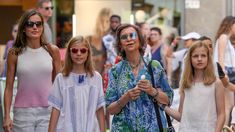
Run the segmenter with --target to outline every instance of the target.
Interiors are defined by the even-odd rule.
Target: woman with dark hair
[[[214,56],[214,61],[219,63],[224,71],[226,71],[226,68],[229,67],[235,67],[235,59],[234,61],[235,55],[235,51],[231,43],[230,39],[231,35],[235,34],[235,18],[232,16],[226,16],[221,23],[216,35],[216,42],[213,54]],[[226,116],[225,125],[229,125],[230,118],[230,114],[232,109],[234,105],[234,93],[226,89],[225,90],[225,110]]]
[[[200,37],[199,41],[200,40],[204,43],[209,47],[210,54],[213,55],[213,44],[211,43],[213,43],[211,39],[212,38],[210,38],[206,36],[204,36]]]
[[[164,131],[167,127],[167,122],[163,111],[159,109],[160,118],[158,120],[153,103],[160,103],[170,105],[173,98],[173,92],[167,81],[166,76],[164,70],[158,61],[150,61],[146,58],[142,57],[144,53],[144,45],[145,43],[143,37],[140,32],[139,28],[133,25],[125,24],[120,26],[117,30],[117,45],[123,59],[110,70],[109,75],[109,79],[108,88],[106,92],[106,97],[107,111],[114,116],[113,118],[111,131],[146,131],[153,132],[159,131],[158,123],[162,123]],[[147,66],[150,62],[154,79],[154,83],[156,87],[153,87],[151,81],[151,76],[149,73]],[[152,99],[156,101],[157,102],[153,102]],[[161,122],[157,121],[161,120]]]
[[[47,43],[42,36],[44,30],[43,25],[43,20],[42,15],[35,10],[30,10],[25,12],[20,19],[19,24],[17,37],[12,49],[8,53],[7,63],[8,67],[7,73],[6,86],[4,96],[4,122],[3,126],[6,132],[10,131],[23,132],[44,132],[48,130],[49,119],[50,115],[50,111],[48,103],[48,98],[49,92],[52,87],[52,83],[57,73],[59,72],[61,65],[59,50],[56,46]],[[12,102],[13,88],[14,78],[16,74],[18,79],[17,90],[14,107],[14,116],[13,123],[10,117],[10,107]]]
[[[152,59],[155,60],[159,61],[163,68],[167,69],[167,66],[168,62],[167,64],[166,52],[168,49],[167,45],[164,44],[162,40],[162,32],[160,28],[156,27],[152,27],[150,30],[149,45],[150,43],[151,47]]]

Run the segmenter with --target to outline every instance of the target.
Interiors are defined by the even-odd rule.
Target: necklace
[[[140,64],[141,62],[141,58],[139,58],[139,62],[136,64],[132,64],[129,62],[128,62],[132,69],[133,69],[137,68]]]

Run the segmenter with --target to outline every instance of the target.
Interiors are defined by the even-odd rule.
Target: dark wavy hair
[[[235,23],[235,18],[232,16],[226,16],[222,21],[216,35],[215,40],[217,40],[220,36],[222,34],[228,34],[231,30],[232,25]]]
[[[34,10],[29,10],[24,13],[21,17],[19,21],[18,31],[15,43],[13,46],[13,48],[15,52],[16,55],[21,54],[24,49],[25,49],[27,45],[27,40],[26,42],[27,37],[25,31],[26,24],[30,17],[36,15],[38,15],[41,19],[42,25],[44,24],[42,15],[40,13],[33,9]],[[44,28],[43,26],[43,31],[41,36],[40,38],[40,42],[43,47],[48,44],[45,40],[43,33],[44,32]]]
[[[142,34],[141,33],[140,29],[138,29],[140,28],[136,26],[131,24],[124,24],[120,25],[117,29],[116,36],[117,34],[117,40],[116,38],[117,44],[117,50],[120,55],[125,59],[126,58],[126,54],[125,51],[122,50],[121,44],[120,35],[122,31],[123,30],[127,28],[131,27],[135,29],[138,35],[138,37],[140,44],[139,51],[142,56],[144,55],[145,49],[145,41]]]

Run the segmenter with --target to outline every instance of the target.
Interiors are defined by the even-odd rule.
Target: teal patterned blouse
[[[111,131],[114,132],[158,132],[159,130],[157,120],[153,103],[145,92],[142,92],[140,96],[137,100],[128,102],[122,109],[119,114],[114,115],[112,122],[112,126]],[[126,60],[123,60],[117,64],[110,70],[109,75],[109,79],[108,88],[106,92],[106,106],[108,106],[112,103],[116,101],[125,93],[130,89],[134,88],[139,80],[141,79],[141,75],[145,75],[146,79],[148,79],[151,83],[151,79],[146,66],[144,66],[140,69],[137,77],[135,78],[132,72],[131,68],[129,64]],[[164,70],[158,61],[152,61],[151,65],[152,65],[154,76],[155,82],[155,86],[160,87],[168,96],[170,102],[172,102],[173,96],[173,91],[169,85],[165,74]],[[167,123],[165,115],[161,109],[159,109],[164,130],[165,132],[167,127]],[[149,61],[145,60],[148,65]]]

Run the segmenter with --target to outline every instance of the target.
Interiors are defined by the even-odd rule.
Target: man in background
[[[110,29],[109,33],[102,38],[102,42],[106,50],[107,56],[106,55],[105,69],[103,75],[103,83],[104,93],[105,93],[107,88],[108,82],[108,71],[115,63],[117,55],[117,53],[116,46],[117,48],[116,41],[116,31],[119,25],[121,25],[121,17],[118,15],[112,15],[110,18]],[[112,116],[109,115],[109,113],[106,113],[106,128],[112,128],[108,125],[110,125],[112,120]]]
[[[116,32],[117,28],[121,23],[121,17],[117,15],[112,15],[110,18],[110,32],[102,38],[102,43],[103,43],[107,53],[106,66],[111,66],[115,64],[115,60],[117,55],[117,52],[115,48],[116,48]]]
[[[51,0],[38,0],[37,7],[38,12],[40,12],[42,14],[44,22],[44,37],[45,37],[47,42],[51,44],[53,43],[53,37],[51,29],[49,26],[48,21],[52,16],[53,12],[53,8]]]

